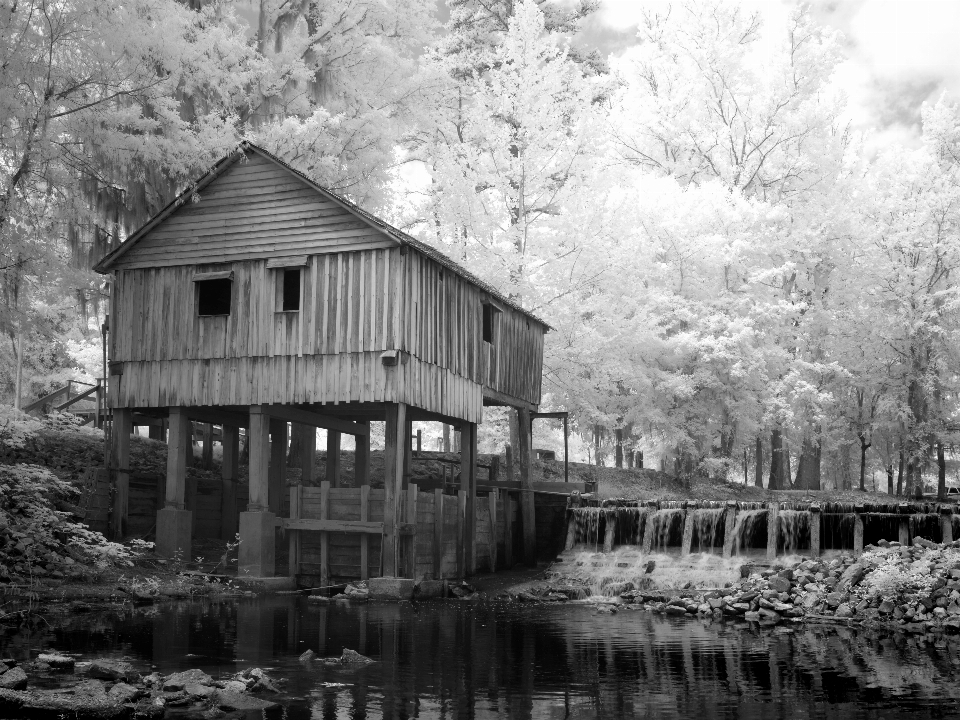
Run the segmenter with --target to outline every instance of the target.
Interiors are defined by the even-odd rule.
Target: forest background
[[[922,142],[878,146],[845,119],[848,100],[836,80],[844,39],[800,3],[771,18],[723,0],[650,3],[624,50],[604,57],[581,29],[600,8],[596,1],[488,0],[227,0],[8,0],[0,12],[0,402],[27,402],[72,379],[91,381],[102,375],[102,334],[110,288],[90,267],[242,139],[253,140],[322,183],[446,253],[547,321],[543,408],[570,410],[575,432],[574,455],[597,464],[632,463],[642,451],[647,465],[781,488],[874,487],[911,494],[925,477],[946,481],[946,460],[958,435],[958,266],[960,262],[960,109],[948,96],[922,106]],[[485,443],[502,442],[510,418],[491,414],[485,425]],[[562,445],[558,430],[544,423],[534,445]]]

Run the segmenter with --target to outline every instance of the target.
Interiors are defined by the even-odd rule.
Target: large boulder
[[[129,662],[108,660],[95,660],[90,665],[87,672],[91,678],[115,681],[134,682],[138,682],[141,678],[140,674]]]
[[[219,690],[212,697],[211,701],[214,706],[224,711],[237,711],[242,712],[271,710],[280,707],[277,703],[257,698],[244,694],[236,693],[223,690]]]
[[[24,670],[19,667],[14,667],[0,675],[0,689],[15,690],[24,690],[27,686],[28,678]]]

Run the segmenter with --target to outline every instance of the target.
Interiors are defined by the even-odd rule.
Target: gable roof
[[[410,247],[478,287],[503,304],[521,313],[549,330],[554,329],[535,315],[522,307],[439,251],[393,226],[361,208],[354,203],[315,182],[271,153],[248,141],[243,141],[233,151],[222,158],[115,249],[105,255],[93,268],[98,273],[105,274],[112,270],[116,262],[153,230],[181,207],[190,202],[192,197],[201,191],[222,175],[249,152],[253,152],[280,166],[303,181],[326,199],[338,205],[400,245]]]

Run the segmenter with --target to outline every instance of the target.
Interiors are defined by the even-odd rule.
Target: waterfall
[[[810,537],[810,526],[811,516],[808,511],[790,510],[781,510],[778,515],[779,530],[779,536],[783,538],[784,554],[788,555],[794,554],[804,545],[802,540],[806,540],[805,547],[809,547]]]
[[[693,521],[698,543],[698,552],[711,552],[714,547],[718,546],[722,547],[722,531],[723,525],[722,520],[726,510],[715,508],[699,509],[693,511]]]
[[[601,542],[599,531],[600,521],[602,509],[598,507],[581,507],[572,509],[575,521],[575,542],[595,546]]]
[[[768,510],[764,509],[752,509],[750,510],[742,510],[737,514],[733,532],[735,540],[734,547],[735,554],[741,554],[745,549],[749,549],[748,542],[753,533],[756,522],[761,517],[766,518]]]
[[[666,552],[672,532],[682,532],[682,527],[684,511],[681,507],[657,510],[652,517],[652,541],[649,545],[653,551]]]

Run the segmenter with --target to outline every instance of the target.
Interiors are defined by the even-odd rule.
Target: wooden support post
[[[434,523],[433,546],[433,563],[434,579],[439,580],[442,576],[443,525],[444,527],[443,518],[444,496],[442,488],[434,490]]]
[[[821,554],[821,507],[817,504],[813,504],[809,507],[810,525],[810,555],[818,558]]]
[[[952,543],[953,541],[952,519],[953,511],[952,507],[944,505],[940,505],[941,532],[942,536],[940,541],[944,544]]]
[[[369,535],[363,532],[360,536],[360,548],[361,566],[360,570],[361,580],[367,580],[369,577]],[[361,522],[367,522],[369,519],[369,505],[370,485],[367,483],[360,486],[360,518]]]
[[[303,425],[300,434],[300,450],[301,486],[307,487],[312,486],[316,473],[316,449],[317,439],[316,434],[317,430],[314,426]]]
[[[505,569],[511,569],[514,564],[514,519],[516,511],[516,503],[509,492],[504,492],[504,537],[505,550],[504,557],[504,565]]]
[[[467,505],[466,493],[463,489],[457,492],[457,533],[456,537],[457,543],[457,573],[458,577],[462,578],[466,576],[466,565],[465,542],[466,507]]]
[[[320,550],[321,565],[320,572],[320,585],[325,588],[329,585],[330,580],[329,567],[329,532],[320,532],[320,541],[321,545]],[[320,519],[329,519],[329,494],[331,483],[325,480],[321,484],[320,509]]]
[[[240,539],[238,572],[249,577],[271,577],[275,571],[276,514],[271,512],[270,463],[271,450],[269,417],[260,406],[251,406],[247,439],[249,462],[249,493],[247,510],[239,514],[239,531]]]
[[[402,445],[403,453],[403,481],[402,488],[404,491],[408,487],[411,475],[412,463],[412,420],[407,412],[404,428],[404,434],[405,440]]]
[[[605,507],[603,510],[604,514],[605,526],[603,552],[608,553],[613,551],[617,520],[615,507]]]
[[[167,473],[165,507],[183,510],[185,507],[186,477],[187,460],[190,446],[190,422],[182,408],[170,408],[169,413],[170,428],[167,455]]]
[[[535,499],[533,490],[531,446],[532,442],[532,428],[530,411],[526,409],[518,409],[517,413],[518,417],[519,435],[518,459],[520,473],[521,505],[523,532],[523,555],[525,564],[529,566],[536,566],[536,534]]]
[[[863,553],[864,541],[864,532],[863,515],[864,507],[860,505],[855,506],[854,529],[854,545],[853,552],[855,557],[859,557]]]
[[[464,423],[461,430],[461,486],[466,493],[465,525],[464,530],[465,556],[465,571],[467,576],[473,575],[476,571],[476,527],[477,429],[476,423]]]
[[[162,441],[164,440],[163,433],[163,429],[162,420],[156,424],[148,426],[148,437],[153,440]]]
[[[909,505],[902,503],[898,507],[898,511],[901,515],[898,528],[899,534],[898,540],[902,546],[910,546],[909,511]]]
[[[369,434],[363,435],[355,436],[356,445],[355,458],[355,472],[354,485],[357,487],[369,486],[370,482],[370,439]]]
[[[490,458],[490,465],[488,473],[488,479],[491,484],[495,484],[500,478],[500,457],[495,455]]]
[[[442,423],[442,452],[446,453],[450,453],[450,425],[446,423]]]
[[[692,542],[694,529],[696,506],[690,503],[685,510],[684,522],[681,549],[681,555],[684,556],[691,554],[692,550]]]
[[[768,503],[767,533],[767,546],[766,555],[768,559],[772,559],[776,557],[779,534],[779,520],[778,513],[779,507],[778,503]]]
[[[289,549],[288,574],[291,578],[296,578],[300,571],[301,553],[301,532],[291,528],[288,532]],[[301,514],[303,485],[298,485],[291,488],[290,499],[290,508],[289,515],[291,519],[299,519]]]
[[[406,556],[406,566],[404,576],[408,578],[416,580],[417,559],[416,555],[417,547],[417,539],[416,535],[417,527],[418,486],[414,483],[410,483],[406,491],[406,518],[405,522],[412,526],[413,530],[410,534],[405,536]]]
[[[130,442],[130,436],[133,431],[132,420],[133,416],[131,408],[114,408],[111,443],[111,468],[115,474],[115,492],[111,528],[112,539],[119,541],[126,536],[128,524],[129,504],[129,486],[130,472],[129,468]]]
[[[202,468],[205,470],[211,470],[213,466],[213,425],[205,422],[202,426]]]
[[[513,481],[514,477],[513,447],[508,443],[505,446],[505,472],[506,474],[505,479],[508,481]]]
[[[422,449],[422,430],[418,429],[416,433],[416,450],[417,456],[420,456]]]
[[[166,482],[164,507],[157,512],[156,543],[157,553],[163,557],[173,557],[178,555],[185,559],[190,559],[191,541],[192,513],[185,509],[187,458],[191,448],[190,442],[191,424],[182,407],[169,408],[169,435],[167,453]]]
[[[271,419],[269,423],[270,433],[270,455],[268,476],[269,480],[269,509],[276,517],[281,515],[284,495],[286,488],[286,465],[288,445],[288,426],[286,421]]]
[[[398,540],[399,508],[403,482],[404,443],[402,439],[406,426],[406,405],[402,403],[392,403],[387,405],[385,416],[385,441],[384,462],[385,468],[382,561],[383,575],[387,577],[396,577],[399,571],[398,558],[399,545]]]
[[[340,486],[341,464],[341,433],[337,431],[328,430],[327,437],[326,480],[335,488]]]
[[[488,496],[490,525],[490,572],[495,572],[497,565],[498,544],[497,529],[497,508],[499,491],[494,489],[489,492]]]
[[[735,535],[737,505],[735,501],[727,501],[724,516],[724,533],[723,558],[731,558],[737,546],[737,539]]]
[[[269,510],[269,468],[270,464],[269,417],[260,413],[255,406],[251,411],[247,436],[247,441],[249,461],[249,493],[247,510],[253,512],[260,512]]]
[[[238,482],[239,447],[239,427],[224,425],[223,430],[223,458],[221,468],[221,540],[228,542],[233,541],[238,531],[238,513],[236,501],[236,494]]]

